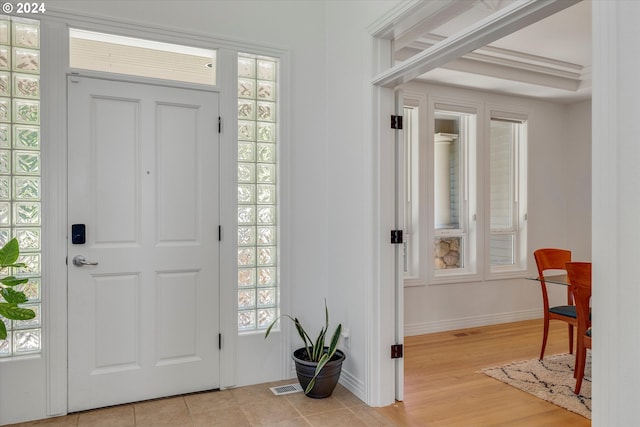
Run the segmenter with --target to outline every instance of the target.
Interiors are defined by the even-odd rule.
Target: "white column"
[[[640,148],[637,143],[640,136],[640,105],[638,101],[640,60],[637,39],[640,4],[636,1],[593,1],[593,70],[592,211],[593,309],[594,313],[593,328],[596,338],[593,345],[592,386],[593,411],[592,423],[593,427],[640,425],[640,414],[637,409],[640,392],[640,336],[637,332],[637,326],[640,322],[640,312],[637,308],[640,300],[640,264],[637,257],[640,232],[640,200],[637,195],[640,178]]]

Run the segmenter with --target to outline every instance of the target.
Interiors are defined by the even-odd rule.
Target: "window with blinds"
[[[505,118],[493,116],[490,121],[489,156],[489,241],[490,271],[495,272],[521,268],[526,256],[526,235],[523,231],[526,224],[526,164],[524,160],[526,156],[526,122],[520,119]]]

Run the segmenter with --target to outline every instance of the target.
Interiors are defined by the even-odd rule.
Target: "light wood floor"
[[[431,334],[405,338],[405,401],[378,410],[399,426],[424,427],[487,427],[491,426],[526,427],[560,426],[583,427],[592,425],[589,420],[489,377],[479,372],[482,368],[499,365],[513,361],[531,359],[539,356],[542,334],[542,320],[528,321]],[[550,334],[545,355],[568,352],[567,327],[565,323],[551,321]]]

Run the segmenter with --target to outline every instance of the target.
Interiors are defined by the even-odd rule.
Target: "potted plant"
[[[28,301],[24,293],[15,289],[18,286],[28,282],[28,278],[17,278],[13,276],[5,276],[0,279],[0,294],[4,301],[0,302],[0,316],[13,320],[28,320],[35,317],[35,313],[33,310],[20,307],[19,305]],[[17,263],[19,255],[19,245],[16,239],[14,238],[0,248],[0,272],[4,272],[4,270],[11,267],[18,268],[25,268],[25,263]],[[7,337],[7,331],[4,319],[0,318],[0,340],[5,340]]]
[[[325,325],[320,331],[316,339],[312,340],[298,319],[289,315],[283,315],[293,322],[299,335],[303,342],[304,346],[294,351],[292,357],[295,363],[297,376],[306,396],[314,398],[324,398],[331,395],[338,382],[341,372],[342,363],[345,358],[344,353],[336,348],[341,334],[342,325],[338,324],[331,338],[329,345],[325,347],[325,342],[329,326],[329,315],[325,299]],[[278,316],[269,326],[265,333],[265,340],[269,335],[272,329],[281,316]]]

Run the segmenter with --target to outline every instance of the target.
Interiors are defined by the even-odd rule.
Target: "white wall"
[[[528,239],[529,271],[535,276],[534,249],[542,247],[560,247],[572,249],[575,259],[590,260],[591,249],[590,228],[591,224],[590,205],[590,102],[569,106],[523,98],[417,83],[406,85],[409,91],[468,101],[508,105],[529,111],[529,178]],[[411,287],[405,287],[405,334],[411,335],[542,317],[542,303],[539,284],[521,278],[488,281]],[[560,304],[566,296],[562,288],[550,288],[550,299]]]
[[[371,136],[372,128],[371,111],[371,42],[367,27],[392,8],[395,1],[326,1],[327,19],[327,138],[326,142],[327,158],[326,164],[328,232],[326,247],[328,258],[328,286],[329,300],[334,317],[349,331],[349,339],[342,344],[347,356],[342,381],[348,383],[364,401],[370,401],[363,394],[367,375],[365,362],[369,356],[367,333],[374,326],[367,316],[367,311],[372,309],[366,305],[374,291],[372,255],[373,235],[373,201],[372,196],[374,180],[372,155],[375,146]],[[389,350],[383,349],[386,358]]]

